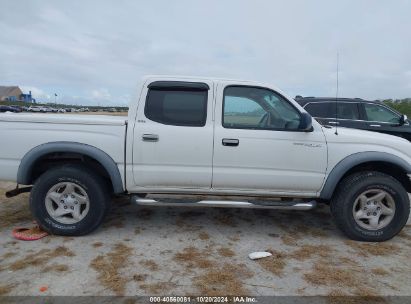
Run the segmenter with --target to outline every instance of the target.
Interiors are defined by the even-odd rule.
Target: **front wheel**
[[[42,229],[52,234],[68,236],[75,236],[84,235],[96,229],[102,222],[110,204],[109,196],[106,185],[103,179],[85,167],[74,165],[68,165],[52,169],[46,172],[37,179],[31,192],[30,201],[30,208],[33,215]]]
[[[410,211],[410,203],[408,194],[399,181],[392,177],[383,173],[370,171],[357,173],[347,177],[341,182],[331,202],[331,211],[338,227],[351,239],[360,241],[379,242],[391,239],[400,232],[402,228],[406,225]]]

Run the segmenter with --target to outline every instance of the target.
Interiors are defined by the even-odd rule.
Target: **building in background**
[[[36,102],[34,98],[33,98],[30,90],[28,94],[24,94],[21,89],[17,86],[0,86],[0,101],[17,102],[25,102],[34,103]]]

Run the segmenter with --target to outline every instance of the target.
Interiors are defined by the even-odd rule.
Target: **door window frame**
[[[232,87],[243,87],[248,88],[261,89],[266,90],[271,92],[275,95],[281,98],[285,101],[293,108],[294,108],[299,117],[301,123],[301,118],[302,118],[300,110],[293,104],[283,95],[277,92],[272,89],[265,87],[262,86],[248,85],[229,84],[224,87],[222,97],[222,106],[221,111],[222,109],[221,118],[221,126],[225,129],[233,129],[244,130],[259,131],[257,130],[266,131],[275,131],[298,132],[305,132],[304,130],[298,129],[271,128],[262,128],[240,127],[229,127],[224,125],[224,116],[226,89]]]

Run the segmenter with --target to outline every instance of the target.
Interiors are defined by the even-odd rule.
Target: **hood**
[[[328,145],[339,146],[342,148],[357,147],[361,147],[361,150],[366,151],[378,151],[396,154],[408,159],[411,163],[411,142],[403,138],[396,136],[370,131],[342,127],[338,127],[338,135],[335,134],[335,128],[330,128],[322,127]]]

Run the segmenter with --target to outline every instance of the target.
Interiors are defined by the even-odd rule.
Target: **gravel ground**
[[[409,253],[411,246],[411,226],[407,226],[399,236],[388,242],[377,244],[353,242],[346,239],[334,226],[328,208],[324,207],[307,212],[234,209],[142,207],[131,204],[125,199],[114,199],[112,211],[101,228],[89,235],[78,238],[51,236],[32,242],[16,241],[11,236],[11,230],[16,227],[33,225],[28,209],[28,194],[11,199],[4,198],[5,189],[14,187],[12,183],[0,183],[0,295],[248,295],[252,296],[277,295],[411,295],[411,261]],[[248,253],[269,249],[274,256],[258,261],[248,260]]]

